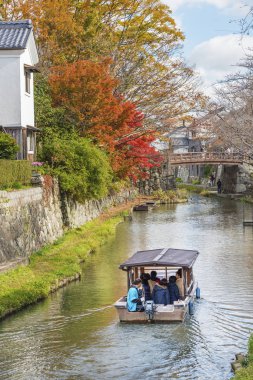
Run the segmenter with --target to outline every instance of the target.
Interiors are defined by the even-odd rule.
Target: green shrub
[[[182,178],[178,177],[176,179],[176,183],[180,183],[183,182]]]
[[[92,144],[89,140],[79,137],[75,134],[63,137],[59,137],[52,134],[52,136],[44,141],[42,161],[47,162],[52,169],[51,175],[56,175],[59,179],[61,190],[71,195],[81,203],[88,199],[97,199],[107,195],[112,182],[112,172],[108,158],[104,152]]]
[[[14,138],[8,134],[3,132],[0,132],[0,159],[15,159],[16,157],[16,155],[19,150],[19,148]]]
[[[0,160],[0,189],[4,189],[11,188],[20,189],[24,185],[28,185],[31,183],[32,169],[31,162],[27,161],[9,160]]]
[[[153,196],[157,199],[159,199],[168,203],[175,203],[179,201],[184,199],[184,200],[188,198],[187,193],[188,195],[187,190],[183,189],[171,190],[163,191],[161,188],[153,193]]]
[[[192,180],[191,183],[194,185],[201,184],[201,181],[198,179],[194,179],[196,180]]]

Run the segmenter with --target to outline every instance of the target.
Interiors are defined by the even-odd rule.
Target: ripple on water
[[[102,248],[86,262],[82,280],[56,293],[46,301],[25,310],[1,323],[0,328],[0,380],[7,380],[101,380],[143,380],[177,379],[184,380],[227,380],[231,377],[230,363],[236,352],[247,350],[247,340],[253,327],[253,229],[242,230],[242,204],[225,200],[200,198],[194,196],[188,204],[161,207],[149,213],[135,214],[133,223],[123,223],[118,227],[116,239]],[[115,311],[110,305],[125,292],[125,274],[118,270],[118,265],[136,250],[145,248],[166,247],[197,249],[201,252],[195,270],[203,298],[195,303],[195,313],[182,324],[166,325],[123,325],[118,323]]]

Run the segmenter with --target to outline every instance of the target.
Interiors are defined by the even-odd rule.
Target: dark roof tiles
[[[7,50],[12,49],[14,50],[25,49],[26,47],[29,36],[32,30],[32,25],[31,20],[22,20],[18,21],[9,21],[11,22],[0,21],[0,50]]]
[[[191,268],[198,256],[199,252],[195,250],[190,250],[167,248],[160,249],[141,251],[137,251],[135,254],[122,264],[120,266],[121,270],[129,267],[140,266],[167,266],[182,267]]]

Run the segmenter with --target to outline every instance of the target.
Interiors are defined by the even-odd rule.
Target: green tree
[[[12,138],[9,134],[2,132],[0,132],[0,159],[15,159],[16,157],[16,155],[19,150],[19,148],[14,138]]]

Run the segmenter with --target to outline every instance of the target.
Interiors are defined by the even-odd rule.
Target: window
[[[27,133],[27,149],[28,153],[33,153],[34,151],[34,147],[35,143],[34,134],[33,132],[28,130]]]
[[[30,94],[31,88],[31,75],[30,71],[25,69],[25,92],[29,94]]]

